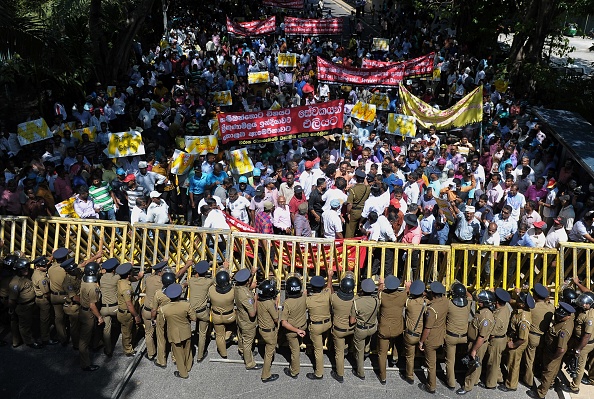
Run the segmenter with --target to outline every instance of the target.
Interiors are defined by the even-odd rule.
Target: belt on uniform
[[[35,299],[31,299],[31,300],[21,303],[16,304],[18,305],[25,305],[30,304],[35,302]]]
[[[81,306],[81,310],[85,311],[89,311],[90,309],[91,308]]]
[[[420,337],[421,335],[420,333],[416,333],[410,330],[406,330],[406,333],[410,335],[411,336],[416,337]]]
[[[586,344],[590,344],[594,343],[594,339],[587,342],[589,343]]]
[[[56,295],[67,295],[67,292],[57,292],[51,291],[51,294]]]
[[[145,306],[143,306],[144,310],[148,312],[151,312],[152,310],[152,309]]]
[[[111,307],[116,306],[118,305],[117,301],[116,303],[107,304],[103,304],[103,307]]]
[[[446,331],[446,334],[452,337],[457,338],[467,337],[467,333],[461,334],[457,334],[450,331]]]
[[[274,327],[269,329],[265,328],[261,328],[259,329],[263,332],[269,333],[267,332],[272,332],[276,330],[276,327]]]
[[[212,312],[218,315],[228,315],[233,313],[234,311],[233,309],[225,312],[219,312],[215,310],[212,310]]]
[[[123,313],[130,313],[130,311],[128,309],[124,310],[118,308],[118,312]]]
[[[355,330],[354,329],[354,327],[352,327],[348,329],[342,328],[336,326],[332,327],[337,331],[342,332],[346,332]]]
[[[367,326],[359,324],[356,325],[356,327],[360,329],[365,330],[371,329],[375,327],[375,322],[374,324]]]
[[[36,295],[36,298],[41,299],[45,298],[45,296],[41,295],[37,296],[39,295]]]
[[[327,319],[326,319],[322,321],[310,321],[310,324],[320,325],[321,324],[325,324],[329,322],[330,322],[330,318],[329,318]]]
[[[207,311],[207,306],[204,306],[203,308],[196,310],[196,313],[201,313],[205,311],[206,309]]]
[[[504,335],[500,335],[496,336],[492,335],[491,338],[492,339],[498,339],[505,338],[508,336]]]
[[[529,334],[535,335],[541,337],[545,334],[543,334],[538,333],[531,331],[530,331]]]

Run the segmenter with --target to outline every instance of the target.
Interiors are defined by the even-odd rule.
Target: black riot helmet
[[[353,278],[352,274],[346,274],[341,280],[339,285],[339,289],[337,292],[338,297],[344,300],[350,300],[354,298],[355,282],[354,278]]]
[[[562,298],[560,298],[560,301],[570,304],[574,305],[576,301],[578,297],[578,296],[575,290],[571,288],[565,288],[562,292]]]
[[[296,276],[292,276],[287,279],[285,288],[286,292],[286,296],[289,298],[296,298],[301,296],[302,290],[302,284],[301,280],[297,277]]]
[[[171,272],[167,272],[167,273],[162,274],[161,278],[163,287],[163,289],[176,282],[176,278],[175,274]]]
[[[5,266],[8,268],[13,268],[14,263],[19,260],[19,257],[16,255],[12,254],[5,257],[3,261],[4,266]]]
[[[458,307],[464,307],[468,305],[467,292],[466,288],[462,283],[456,282],[450,287],[450,291],[453,304]]]
[[[594,299],[592,295],[588,295],[588,293],[581,293],[576,300],[576,305],[585,310],[592,308],[594,304]],[[585,305],[589,305],[586,309]]]
[[[222,294],[225,294],[229,292],[232,288],[230,276],[227,270],[223,269],[218,271],[215,277],[215,281],[216,285],[215,287],[216,291]]]
[[[14,270],[16,271],[20,271],[27,270],[27,269],[31,263],[31,261],[29,259],[25,258],[18,258],[12,265]]]
[[[491,308],[495,305],[496,299],[495,293],[491,291],[487,290],[481,290],[477,295],[476,297],[477,301],[483,303],[483,306],[486,307]]]
[[[278,293],[275,284],[270,280],[263,280],[259,285],[257,290],[258,296],[258,300],[262,301],[265,300],[275,299]]]
[[[92,283],[94,283],[98,281],[98,276],[100,268],[100,267],[99,263],[95,262],[90,262],[85,266],[84,271],[83,282]]]

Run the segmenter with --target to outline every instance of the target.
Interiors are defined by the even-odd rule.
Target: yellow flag
[[[351,117],[368,122],[373,122],[376,117],[376,105],[372,104],[364,103],[358,100],[357,102],[351,111]]]

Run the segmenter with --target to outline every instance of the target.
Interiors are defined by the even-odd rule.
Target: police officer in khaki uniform
[[[18,335],[21,337],[13,337],[13,347],[21,345],[17,340],[22,340],[28,346],[35,349],[39,349],[44,346],[34,341],[32,330],[35,307],[35,293],[32,282],[28,276],[31,262],[25,258],[20,258],[12,265],[16,273],[10,282],[9,305],[9,312],[16,315],[18,326]]]
[[[157,339],[157,355],[154,364],[158,367],[163,368],[167,368],[167,359],[165,331],[166,322],[161,309],[170,302],[170,298],[165,293],[166,288],[176,282],[176,277],[170,268],[165,268],[161,277],[162,289],[156,291],[153,299],[151,313],[151,323],[155,328]]]
[[[271,367],[277,343],[277,333],[279,317],[279,311],[277,301],[278,292],[273,281],[269,280],[264,280],[259,284],[257,294],[257,316],[259,331],[265,345],[264,363],[262,369],[261,380],[265,383],[274,381],[279,378],[279,374],[271,374]]]
[[[54,345],[60,342],[50,338],[50,330],[52,322],[52,316],[51,312],[52,308],[50,300],[50,292],[49,279],[47,276],[47,267],[50,262],[46,257],[41,256],[32,261],[35,268],[32,275],[32,281],[36,296],[35,303],[39,311],[40,329],[41,339],[43,345]]]
[[[424,297],[425,285],[421,280],[415,280],[409,286],[409,297],[406,302],[405,307],[405,324],[404,341],[406,364],[406,369],[405,374],[400,376],[411,385],[414,383],[414,364],[416,348],[420,340],[423,329],[423,316],[426,310],[427,303]]]
[[[468,332],[468,328],[472,305],[468,300],[468,294],[466,288],[463,284],[456,282],[450,287],[451,300],[448,304],[448,312],[446,320],[445,351],[446,371],[447,385],[450,390],[454,390],[456,385],[455,372],[456,356],[457,350],[460,346],[464,346],[464,352],[467,352]]]
[[[353,374],[362,380],[365,380],[364,365],[364,360],[366,340],[371,338],[377,329],[377,317],[380,305],[380,300],[372,294],[377,290],[374,281],[370,278],[362,281],[361,285],[362,293],[359,297],[354,300],[351,310],[350,317],[350,323],[356,326],[353,339],[353,343],[355,351],[356,368],[352,369]]]
[[[400,283],[400,279],[392,275],[388,275],[385,279],[380,278],[379,282],[380,300],[380,306],[378,320],[378,350],[379,372],[379,378],[382,385],[386,384],[386,374],[388,350],[392,342],[398,337],[402,335],[404,328],[403,310],[407,300],[408,290],[399,291]],[[396,350],[396,346],[394,346],[392,350]]]
[[[132,265],[129,263],[120,264],[116,269],[116,273],[121,277],[117,284],[118,311],[117,318],[121,326],[122,341],[122,345],[125,355],[129,357],[136,355],[136,352],[132,346],[133,330],[134,324],[139,325],[142,320],[140,315],[135,309],[132,297],[132,288],[130,282],[130,274],[132,271]]]
[[[281,325],[286,329],[286,338],[288,342],[291,354],[290,366],[283,369],[284,374],[296,380],[300,371],[300,339],[304,338],[306,334],[307,323],[306,312],[307,307],[306,302],[306,295],[303,291],[303,285],[300,277],[295,275],[287,278],[285,286],[286,298],[282,308],[281,321]]]
[[[101,306],[100,313],[104,321],[102,334],[104,347],[104,354],[109,357],[113,356],[114,342],[118,340],[112,337],[113,330],[117,330],[117,322],[118,306],[117,283],[121,278],[115,271],[120,262],[115,258],[111,258],[102,263],[102,269],[103,273],[100,278],[99,284],[101,292]]]
[[[198,346],[196,354],[198,364],[206,358],[208,352],[206,348],[207,335],[210,324],[210,314],[208,306],[209,296],[209,288],[214,285],[214,280],[206,275],[210,268],[209,262],[205,260],[201,260],[193,266],[193,275],[189,277],[188,282],[190,306],[194,309],[197,318],[196,325],[198,332]]]
[[[65,248],[59,248],[54,251],[52,256],[54,261],[48,270],[48,276],[50,283],[50,299],[54,312],[54,323],[58,339],[64,347],[68,344],[68,338],[66,332],[66,321],[63,306],[66,301],[67,294],[63,287],[63,283],[66,276],[66,271],[60,266],[62,262],[64,262],[68,256],[68,250]]]
[[[332,370],[330,375],[341,384],[344,380],[344,354],[346,346],[346,339],[354,334],[355,324],[350,322],[350,314],[354,298],[355,281],[352,272],[347,272],[340,282],[338,291],[332,294],[331,299],[331,303],[333,319],[332,334],[334,346],[336,367],[336,371]]]
[[[327,273],[327,283],[322,276],[315,276],[310,279],[311,291],[306,300],[306,304],[309,316],[309,333],[314,349],[315,364],[314,373],[307,373],[306,378],[313,380],[322,379],[324,367],[323,348],[324,339],[332,326],[331,319],[331,310],[330,299],[333,292],[332,284],[333,270],[328,268]]]
[[[543,335],[548,330],[552,320],[555,309],[553,304],[549,300],[549,290],[538,282],[533,289],[535,302],[535,307],[531,311],[532,322],[530,328],[528,345],[524,352],[524,365],[523,370],[525,370],[523,381],[528,387],[532,387],[534,383],[534,372],[535,368],[541,369],[542,350],[544,345]]]
[[[61,263],[61,267],[67,272],[63,282],[63,288],[67,294],[65,303],[63,304],[64,314],[68,315],[69,327],[69,333],[72,343],[73,349],[78,350],[80,327],[79,317],[80,305],[80,287],[82,280],[82,275],[81,270],[75,262],[74,258],[71,258]]]
[[[10,323],[12,330],[15,326],[18,331],[18,325],[12,326],[11,320],[11,315],[9,315],[9,303],[10,283],[14,275],[13,264],[20,258],[16,255],[12,254],[5,257],[2,262],[2,266],[0,272],[0,325],[4,323],[7,327]],[[0,340],[0,347],[6,345],[6,341]],[[13,332],[13,335],[18,335]]]
[[[536,305],[533,298],[528,292],[519,292],[518,299],[515,304],[516,308],[511,316],[509,332],[509,338],[507,343],[508,355],[507,368],[508,374],[504,384],[499,385],[498,389],[504,392],[516,391],[519,380],[520,365],[524,351],[528,344],[531,321],[531,310]]]
[[[444,296],[446,289],[439,281],[435,281],[430,284],[430,302],[427,307],[424,318],[423,332],[419,342],[419,349],[425,353],[425,361],[428,369],[427,384],[419,384],[420,388],[429,393],[435,393],[436,387],[437,357],[437,349],[441,347],[444,343],[445,329],[448,310],[449,306],[449,302]]]
[[[534,399],[541,399],[545,397],[549,389],[554,382],[561,368],[563,357],[567,350],[568,344],[574,328],[574,318],[575,308],[564,302],[560,302],[559,307],[555,310],[553,324],[548,330],[544,337],[543,368],[541,384],[536,390],[532,390],[527,391],[528,396]]]
[[[481,290],[476,297],[476,301],[479,308],[468,328],[468,336],[469,340],[468,349],[468,356],[475,361],[476,357],[481,364],[488,347],[488,341],[495,324],[491,308],[495,306],[496,298],[493,292],[485,290]],[[463,395],[472,390],[479,380],[482,368],[471,365],[466,374],[464,385],[455,392],[459,395]]]
[[[98,276],[100,269],[100,265],[95,262],[90,262],[85,266],[83,279],[80,289],[80,304],[81,306],[79,314],[80,330],[80,336],[78,345],[79,351],[81,368],[85,371],[96,371],[100,366],[91,364],[89,350],[93,337],[94,326],[103,324],[103,319],[100,313],[99,302],[100,290],[98,284]]]
[[[579,393],[580,384],[585,371],[586,364],[589,355],[594,348],[594,338],[592,335],[594,331],[594,309],[591,308],[594,304],[594,294],[589,291],[579,295],[575,303],[579,308],[579,312],[575,318],[573,335],[571,345],[575,357],[577,357],[577,376],[571,380],[569,385],[563,385],[562,389],[567,392],[575,394]]]
[[[500,365],[503,351],[507,348],[507,333],[511,316],[510,307],[506,305],[511,299],[510,293],[499,287],[495,291],[496,301],[493,316],[495,323],[490,338],[486,356],[488,357],[486,378],[484,383],[480,381],[479,386],[486,389],[495,389],[498,383],[502,383],[503,379]]]
[[[167,264],[167,260],[156,264],[152,268],[152,273],[145,277],[144,281],[145,287],[145,297],[141,314],[144,323],[145,333],[145,341],[147,349],[146,357],[152,361],[156,358],[156,347],[154,329],[152,322],[151,314],[154,296],[157,291],[162,289],[161,277],[163,269]]]
[[[253,290],[256,286],[256,281],[254,277],[256,270],[255,266],[251,271],[246,268],[239,270],[234,276],[235,283],[234,292],[234,300],[236,305],[237,319],[237,328],[238,350],[244,361],[247,370],[258,370],[263,367],[255,363],[253,355],[253,347],[257,330],[257,302]]]
[[[180,300],[183,290],[180,284],[175,283],[168,286],[165,290],[165,295],[170,299],[170,303],[162,306],[161,311],[166,322],[167,330],[167,337],[171,345],[172,351],[176,361],[177,371],[173,372],[177,378],[187,379],[193,364],[193,360],[191,348],[191,321],[196,321],[196,313],[188,301]]]
[[[226,345],[227,335],[227,331],[233,331],[233,325],[236,320],[236,315],[234,307],[234,296],[233,287],[231,283],[229,272],[225,269],[220,269],[215,276],[215,285],[209,288],[209,296],[211,304],[211,317],[215,332],[216,344],[219,355],[226,360],[227,356],[227,349]]]
[[[362,170],[358,169],[355,172],[356,183],[349,191],[347,199],[347,205],[346,214],[349,215],[349,219],[347,225],[346,224],[345,238],[351,238],[355,236],[358,227],[365,202],[369,197],[370,193],[370,187],[365,184],[366,173]]]

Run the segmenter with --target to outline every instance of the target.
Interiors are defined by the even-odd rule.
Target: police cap
[[[371,293],[375,292],[376,287],[374,281],[370,278],[366,278],[368,279],[363,280],[361,284],[362,291],[366,293]]]
[[[317,288],[323,288],[326,284],[324,278],[321,276],[315,276],[311,278],[310,283],[312,287]]]
[[[363,178],[363,180],[366,176],[365,172],[359,169],[358,168],[355,172],[355,176],[359,178]]]
[[[437,281],[435,281],[430,284],[430,291],[436,294],[444,294],[446,290],[442,283]]]
[[[59,265],[67,271],[69,271],[77,267],[75,263],[75,262],[74,258],[70,258],[61,263],[61,265]]]
[[[574,313],[576,312],[575,308],[571,305],[565,302],[559,302],[559,308],[563,310],[565,313],[570,314]]]
[[[504,302],[509,302],[511,299],[511,295],[507,291],[502,288],[499,287],[495,289],[495,294],[498,300]]]
[[[549,291],[545,286],[540,283],[536,283],[533,289],[533,292],[539,297],[543,299],[549,298],[548,297],[549,295]]]
[[[411,295],[416,296],[422,295],[425,290],[425,284],[420,280],[417,280],[413,281],[410,287],[409,291]]]
[[[106,271],[110,271],[114,269],[119,265],[119,260],[118,262],[117,258],[109,258],[111,259],[107,259],[102,265],[102,268],[106,270]]]
[[[182,287],[179,283],[175,283],[170,285],[165,289],[165,294],[168,298],[172,299],[176,299],[180,297],[182,293]]]
[[[201,260],[193,266],[194,272],[198,274],[204,274],[208,271],[210,267],[209,262],[205,260]]]
[[[239,283],[244,283],[248,281],[251,275],[250,269],[244,268],[240,270],[234,275],[234,280]]]
[[[160,270],[167,265],[167,261],[163,261],[156,264],[152,267],[153,270],[158,271]]]
[[[69,252],[68,249],[64,248],[59,248],[53,252],[53,258],[58,261],[62,260],[67,257]]]
[[[49,262],[47,258],[44,256],[40,256],[33,260],[33,265],[37,266],[42,267],[46,266]]]
[[[535,303],[534,299],[530,293],[527,293],[524,302],[529,309],[533,309],[535,307]]]
[[[121,276],[129,274],[132,269],[132,264],[130,263],[126,263],[119,265],[116,269],[116,273]]]
[[[400,285],[400,279],[399,279],[393,275],[389,275],[385,278],[384,282],[384,286],[386,290],[397,290]]]

